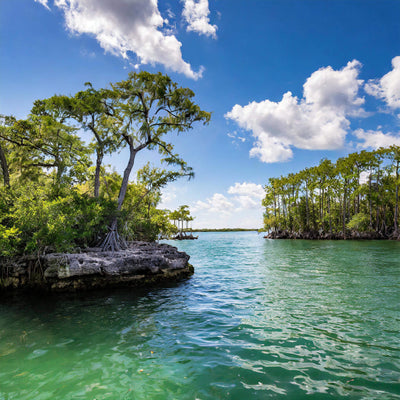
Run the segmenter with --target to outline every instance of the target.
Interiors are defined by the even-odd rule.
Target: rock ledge
[[[116,252],[102,252],[96,248],[88,249],[81,253],[69,254],[54,253],[43,255],[38,257],[28,256],[15,259],[6,259],[0,260],[0,291],[11,289],[34,289],[50,291],[72,291],[121,286],[145,286],[168,281],[175,281],[192,275],[194,271],[193,267],[188,263],[190,257],[186,253],[178,251],[175,247],[165,244],[138,242],[132,242],[127,250]]]

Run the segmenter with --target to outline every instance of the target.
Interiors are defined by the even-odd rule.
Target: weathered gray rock
[[[192,266],[188,263],[189,257],[186,253],[180,252],[174,247],[164,244],[141,242],[132,242],[127,250],[116,252],[101,252],[99,248],[89,249],[82,253],[70,254],[59,254],[55,253],[34,257],[30,256],[12,260],[8,259],[2,260],[0,267],[0,290],[13,289],[42,289],[52,291],[70,291],[119,286],[144,286],[166,281],[174,281],[192,275],[194,271]]]

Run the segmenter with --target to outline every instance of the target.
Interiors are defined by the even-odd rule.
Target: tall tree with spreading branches
[[[189,176],[193,175],[192,170],[180,156],[174,152],[173,144],[165,139],[166,133],[173,132],[181,133],[190,130],[195,122],[201,122],[205,124],[209,122],[211,114],[202,110],[193,102],[194,92],[187,88],[181,88],[166,75],[160,73],[154,74],[144,72],[130,73],[128,79],[111,85],[114,94],[108,98],[107,109],[107,114],[115,136],[121,139],[129,150],[129,159],[124,172],[117,203],[117,213],[122,209],[130,177],[135,161],[136,155],[143,149],[156,150],[160,153],[163,162],[176,167]],[[114,216],[111,224],[110,231],[102,244],[103,250],[121,250],[125,245],[118,233],[117,226],[117,216]]]

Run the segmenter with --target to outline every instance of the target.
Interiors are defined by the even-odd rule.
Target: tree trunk
[[[396,166],[396,183],[395,200],[394,219],[394,232],[397,236],[398,232],[398,213],[399,205],[398,207],[399,191],[399,186],[398,182],[399,178],[399,161],[397,161]]]
[[[369,180],[369,215],[370,219],[369,226],[370,230],[372,230],[372,192],[371,188],[372,184],[372,171],[370,171]]]
[[[343,200],[343,204],[342,221],[343,239],[346,239],[346,216],[347,198],[346,200],[347,194],[347,181],[346,179],[344,185]]]
[[[330,202],[330,197],[328,194],[327,204],[328,210],[327,210],[329,217],[329,234],[332,235],[332,222],[330,206],[331,205]]]
[[[357,209],[356,213],[359,213],[360,211],[360,193],[358,190],[357,197]],[[357,171],[357,187],[361,186],[360,185],[360,169],[358,166]]]
[[[125,249],[127,246],[123,238],[120,237],[118,233],[117,226],[117,219],[118,218],[114,217],[111,224],[110,228],[110,232],[108,233],[101,246],[102,250],[103,251],[107,251],[109,250],[113,252],[116,251],[120,251],[121,249]]]
[[[119,237],[117,226],[117,216],[114,216],[111,223],[110,230],[106,237],[101,246],[103,251],[111,250],[112,252],[121,250],[126,248],[127,246],[123,238]],[[125,197],[129,181],[130,174],[132,170],[134,164],[135,158],[137,152],[131,143],[129,144],[130,155],[127,167],[125,169],[123,178],[118,198],[117,212],[121,210]]]
[[[102,162],[104,155],[102,150],[98,149],[96,151],[97,155],[96,162],[95,176],[94,183],[94,197],[97,198],[99,197],[100,181],[100,175]]]
[[[308,189],[308,185],[306,182],[306,228],[308,232],[310,230],[309,225],[309,206]]]
[[[277,212],[278,221],[279,223],[281,218],[281,205],[280,196],[278,193],[277,200],[277,208],[278,214]],[[277,229],[280,229],[281,228],[280,223],[279,224],[279,226],[277,223]]]
[[[376,190],[377,194],[376,209],[376,226],[375,231],[378,232],[379,232],[380,214],[380,207],[381,199],[379,185],[380,174],[380,170],[378,169],[377,173]]]
[[[129,144],[130,154],[130,155],[127,167],[125,169],[121,186],[118,198],[118,203],[117,210],[120,211],[122,207],[125,197],[129,181],[130,174],[132,170],[134,164],[135,158],[137,152],[134,148],[132,144]]]
[[[323,190],[322,185],[320,185],[320,189],[319,206],[319,213],[320,225],[323,229],[323,208],[324,194]]]
[[[384,204],[382,214],[381,231],[386,237],[387,234],[386,215],[387,213],[386,204],[385,206]]]
[[[275,190],[273,190],[273,194],[274,210],[274,230],[276,233],[277,229],[277,208],[276,197]]]
[[[4,186],[8,187],[10,186],[10,182],[8,164],[3,149],[0,145],[0,163],[2,170],[3,174],[3,178]]]

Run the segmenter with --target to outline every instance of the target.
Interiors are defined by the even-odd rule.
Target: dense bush
[[[85,247],[93,245],[100,239],[100,235],[104,233],[115,205],[109,201],[101,198],[97,199],[81,194],[75,190],[71,189],[57,196],[52,196],[52,188],[48,186],[42,186],[30,184],[9,192],[4,198],[8,198],[8,207],[2,206],[0,217],[0,249],[4,255],[41,253],[45,251],[71,251],[77,247]]]

